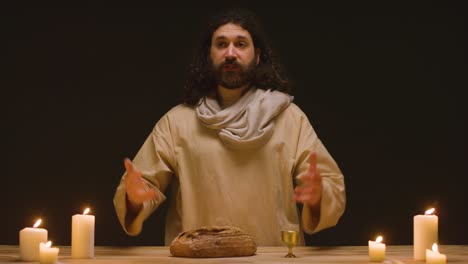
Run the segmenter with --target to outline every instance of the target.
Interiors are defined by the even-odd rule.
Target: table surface
[[[86,264],[97,263],[121,264],[134,263],[145,263],[160,264],[173,263],[177,264],[186,263],[201,263],[212,264],[219,263],[232,264],[267,263],[271,264],[292,263],[369,263],[368,256],[368,246],[323,247],[297,247],[292,250],[298,257],[293,259],[283,257],[287,252],[287,247],[258,247],[256,255],[247,257],[225,258],[208,258],[200,259],[171,257],[168,247],[107,247],[99,246],[95,247],[95,257],[92,259],[71,259],[70,246],[58,246],[60,250],[58,263],[65,263]],[[386,257],[383,263],[425,263],[425,261],[417,261],[413,260],[413,246],[387,246],[386,251]],[[447,254],[448,263],[468,263],[468,245],[444,245],[439,247],[442,254]],[[19,246],[0,245],[0,264],[7,263],[21,263],[19,259]]]

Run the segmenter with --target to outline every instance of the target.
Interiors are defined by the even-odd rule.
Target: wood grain
[[[70,263],[75,264],[151,264],[203,264],[288,264],[301,263],[340,264],[377,263],[368,261],[368,246],[320,247],[300,247],[294,248],[294,252],[298,258],[292,259],[287,259],[283,257],[287,252],[287,247],[258,247],[256,254],[252,256],[227,258],[180,258],[171,256],[169,247],[107,247],[97,246],[95,249],[95,259],[72,259],[70,247],[57,245],[60,249],[59,258],[59,264],[66,264]],[[425,261],[413,261],[413,250],[412,246],[397,246],[387,245],[386,256],[384,264],[425,264]],[[456,263],[468,263],[468,245],[440,245],[440,251],[447,256],[448,261],[447,264]],[[13,263],[28,263],[19,261],[19,247],[16,245],[0,245],[0,264]],[[34,264],[39,262],[28,262]]]

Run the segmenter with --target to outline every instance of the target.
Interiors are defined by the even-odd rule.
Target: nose
[[[237,57],[237,54],[235,46],[231,43],[227,48],[225,55],[225,58],[228,59],[232,59]]]

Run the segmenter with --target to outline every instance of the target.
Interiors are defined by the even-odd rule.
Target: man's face
[[[239,88],[249,83],[253,76],[255,68],[259,60],[259,51],[256,52],[253,41],[249,32],[238,25],[229,23],[219,27],[213,34],[212,37],[210,52],[210,58],[215,76],[218,84],[226,88],[231,89]]]

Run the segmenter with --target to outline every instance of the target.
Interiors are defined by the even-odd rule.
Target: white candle
[[[39,246],[40,252],[40,258],[39,260],[40,264],[53,264],[57,263],[59,249],[55,247],[51,248],[51,241],[46,242],[48,243],[40,243],[40,248]]]
[[[446,262],[446,255],[444,254],[440,254],[438,250],[438,247],[436,243],[434,243],[432,247],[432,250],[426,249],[426,263],[429,264],[445,264]]]
[[[436,210],[433,208],[426,211],[424,215],[418,215],[414,216],[414,242],[413,246],[414,250],[414,260],[424,260],[426,256],[426,249],[430,249],[432,245],[438,241],[438,217],[432,213]]]
[[[46,242],[48,234],[47,230],[42,228],[36,228],[41,224],[42,220],[38,219],[32,228],[28,227],[21,230],[19,234],[20,254],[20,259],[24,261],[39,261],[39,244],[42,242]]]
[[[71,244],[72,252],[72,258],[94,258],[94,231],[95,219],[94,215],[87,215],[89,208],[87,208],[83,214],[79,214],[73,215],[72,220],[72,240]]]
[[[370,240],[368,241],[369,251],[369,257],[370,261],[378,262],[382,262],[384,260],[385,256],[385,251],[386,247],[384,243],[381,243],[383,239],[382,240],[382,236],[378,236],[375,242]]]

